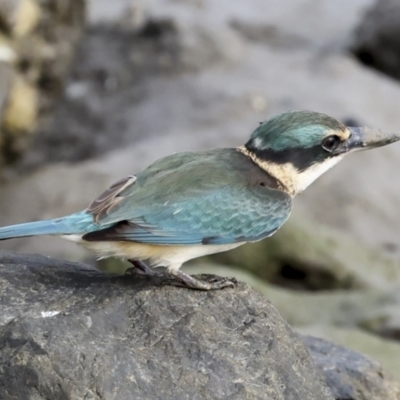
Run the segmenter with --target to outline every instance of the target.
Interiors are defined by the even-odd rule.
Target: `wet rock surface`
[[[236,288],[206,293],[197,291],[160,286],[142,280],[136,281],[130,277],[110,277],[79,265],[40,256],[16,254],[0,251],[0,297],[2,308],[0,319],[0,397],[6,399],[86,398],[101,399],[266,399],[306,399],[315,400],[332,399],[330,392],[304,346],[293,331],[268,301],[245,284],[239,284]]]

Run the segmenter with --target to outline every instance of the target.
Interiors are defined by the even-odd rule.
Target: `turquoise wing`
[[[175,197],[172,201],[167,200],[163,202],[157,201],[149,197],[146,202],[136,201],[134,192],[124,204],[119,204],[115,212],[109,212],[100,222],[105,225],[105,229],[100,229],[84,236],[84,240],[106,240],[133,241],[142,243],[162,245],[226,244],[241,242],[256,241],[272,235],[289,217],[292,205],[292,198],[284,192],[263,186],[246,187],[245,185],[228,185],[222,186],[211,185],[207,187],[194,189],[180,198]]]
[[[250,160],[234,149],[217,149],[199,153],[178,153],[157,161],[136,176],[130,176],[117,182],[90,204],[86,211],[92,215],[95,228],[83,237],[86,240],[108,240],[131,241],[151,244],[168,245],[227,244],[238,242],[255,241],[271,235],[285,222],[291,212],[292,200],[288,193],[272,188],[264,172]]]

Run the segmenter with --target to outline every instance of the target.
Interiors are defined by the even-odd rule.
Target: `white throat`
[[[292,164],[285,164],[293,170],[292,173],[297,174],[297,178],[295,178],[295,184],[292,184],[295,194],[301,193],[312,183],[317,179],[340,161],[341,161],[344,155],[329,158],[322,163],[316,164],[311,166],[303,172],[299,172]]]
[[[317,163],[311,166],[304,171],[300,171],[290,163],[282,164],[278,164],[262,160],[258,158],[252,153],[250,152],[243,146],[237,149],[249,157],[261,168],[280,181],[291,196],[294,196],[302,192],[319,177],[339,162],[341,161],[344,155],[341,155],[326,159],[323,163]]]

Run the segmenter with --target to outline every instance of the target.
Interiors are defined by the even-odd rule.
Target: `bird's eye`
[[[322,143],[322,147],[327,151],[329,152],[333,152],[337,147],[340,143],[340,138],[336,135],[332,135],[325,138]]]

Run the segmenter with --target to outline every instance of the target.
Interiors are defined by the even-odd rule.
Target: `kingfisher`
[[[190,259],[232,249],[249,242],[259,241],[272,235],[283,225],[290,215],[294,197],[305,190],[313,181],[340,161],[345,155],[355,151],[383,146],[400,139],[400,135],[362,127],[349,127],[325,114],[309,111],[295,111],[281,114],[261,123],[253,132],[245,145],[235,148],[224,148],[198,152],[187,152],[177,153],[158,160],[136,175],[130,175],[114,183],[83,210],[64,217],[9,226],[0,228],[0,240],[14,238],[41,235],[55,235],[78,243],[95,252],[99,258],[118,257],[129,261],[132,266],[127,272],[149,276],[164,275],[169,283],[194,289],[211,290],[234,286],[234,279],[215,277],[208,279],[200,279],[180,271],[181,265]],[[154,267],[166,267],[163,273],[154,272]]]

